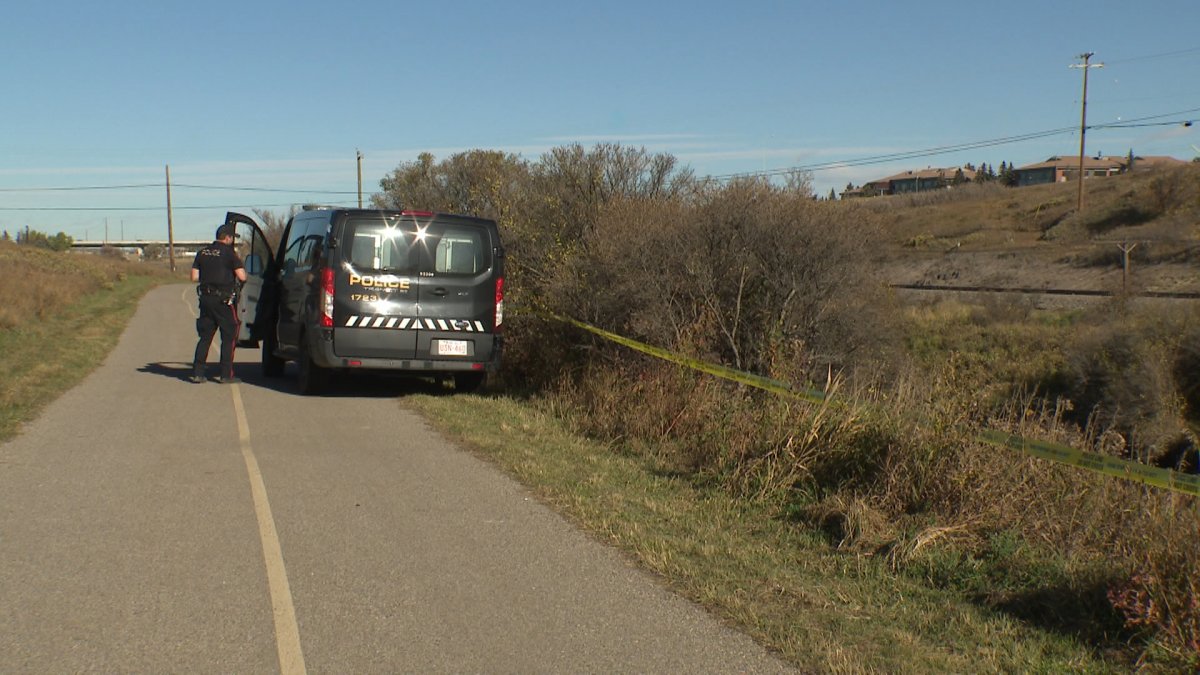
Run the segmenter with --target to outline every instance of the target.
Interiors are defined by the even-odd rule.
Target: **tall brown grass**
[[[109,256],[55,251],[0,241],[0,330],[17,328],[26,323],[50,318],[82,296],[93,291],[108,288],[130,274],[166,274],[159,267],[128,262]]]

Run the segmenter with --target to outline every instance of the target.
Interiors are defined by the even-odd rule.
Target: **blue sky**
[[[533,160],[555,145],[612,141],[673,154],[702,176],[809,166],[1065,129],[1048,137],[894,162],[827,168],[812,173],[820,194],[906,169],[1008,161],[1020,165],[1077,153],[1082,71],[1067,68],[1084,51],[1106,67],[1089,71],[1088,124],[1156,124],[1089,129],[1087,153],[1195,156],[1200,136],[1200,2],[1189,0],[1126,2],[780,2],[438,2],[198,2],[152,1],[44,2],[6,7],[0,38],[0,229],[31,228],[89,239],[110,238],[165,238],[164,166],[171,167],[176,238],[209,238],[227,208],[283,210],[292,202],[356,203],[356,150],[362,151],[364,192],[369,196],[384,175],[425,150],[440,158],[472,148],[505,150]],[[36,188],[148,186],[97,190],[41,190]],[[214,187],[270,188],[297,192],[231,191]]]

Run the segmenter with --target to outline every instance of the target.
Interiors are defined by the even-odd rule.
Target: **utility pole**
[[[1083,205],[1083,191],[1084,169],[1086,122],[1087,89],[1088,71],[1092,68],[1104,68],[1104,63],[1090,64],[1089,62],[1094,53],[1086,52],[1077,57],[1083,60],[1083,64],[1071,64],[1068,68],[1078,68],[1083,70],[1083,89],[1081,107],[1080,144],[1079,155],[1077,211],[1082,211]]]
[[[1132,251],[1138,245],[1135,243],[1131,244],[1124,242],[1118,245],[1123,254],[1122,294],[1127,296],[1129,292],[1130,273],[1131,261],[1130,255]]]
[[[168,230],[168,251],[170,263],[170,269],[173,274],[176,270],[176,266],[173,237],[173,220],[171,200],[171,183],[170,178],[169,165],[166,165],[166,194],[167,208]]]
[[[362,163],[363,155],[360,151],[356,149],[357,165],[358,202],[358,208],[362,209]]]

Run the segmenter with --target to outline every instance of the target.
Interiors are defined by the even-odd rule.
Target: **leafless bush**
[[[1166,167],[1155,172],[1155,176],[1150,180],[1148,189],[1155,211],[1159,214],[1165,214],[1177,208],[1185,205],[1189,199],[1194,199],[1200,186],[1200,176],[1194,167]]]
[[[287,224],[301,208],[293,205],[287,211],[277,212],[257,208],[253,210],[263,227],[263,233],[272,250],[278,251],[282,240],[282,236]]]
[[[1187,433],[1185,403],[1194,387],[1195,371],[1189,371],[1193,349],[1187,338],[1198,331],[1196,318],[1186,314],[1161,315],[1149,310],[1137,314],[1114,303],[1095,316],[1098,324],[1082,331],[1068,347],[1063,368],[1050,382],[1050,394],[1069,399],[1072,409],[1064,416],[1097,438],[1104,436],[1106,450],[1148,462],[1159,462]]]
[[[581,253],[570,268],[561,268],[553,298],[563,311],[577,311],[613,330],[625,330],[646,340],[754,372],[796,375],[811,367],[841,366],[849,357],[886,336],[885,314],[879,311],[882,288],[872,277],[867,256],[873,221],[860,210],[814,202],[808,195],[760,183],[737,183],[689,200],[625,201],[608,207],[581,243]]]
[[[1200,531],[1200,508],[1194,500],[1168,496],[1154,498],[1151,510],[1157,518],[1142,523],[1143,528],[1132,534],[1135,563],[1134,572],[1123,582],[1110,589],[1108,598],[1125,619],[1127,627],[1137,630],[1147,637],[1152,649],[1167,653],[1165,658],[1159,659],[1194,672],[1200,667],[1200,580],[1195,572],[1200,568],[1200,547],[1196,546],[1195,533]]]

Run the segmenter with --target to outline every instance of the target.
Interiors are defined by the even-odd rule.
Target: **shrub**
[[[887,342],[889,321],[882,298],[883,285],[872,278],[865,244],[870,238],[872,220],[859,210],[812,201],[808,194],[748,181],[720,188],[693,199],[615,202],[601,214],[570,265],[561,267],[548,296],[560,311],[578,313],[608,328],[666,347],[757,373],[802,377],[829,367],[840,368],[851,359]]]
[[[1139,631],[1148,643],[1149,651],[1163,653],[1162,659],[1194,672],[1200,667],[1200,579],[1196,573],[1200,568],[1200,547],[1196,546],[1195,533],[1200,531],[1200,508],[1195,501],[1184,498],[1168,497],[1164,499],[1153,499],[1148,510],[1158,518],[1148,518],[1132,539],[1135,546],[1136,568],[1125,582],[1112,586],[1108,598],[1125,619],[1127,627]]]

